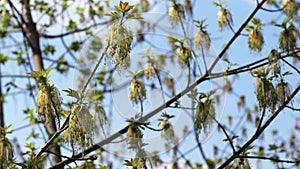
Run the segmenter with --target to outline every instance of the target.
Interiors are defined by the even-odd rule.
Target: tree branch
[[[81,29],[77,29],[73,31],[67,32],[62,34],[52,35],[44,34],[40,34],[41,37],[50,39],[59,38],[63,38],[63,37],[71,35],[75,33],[78,33],[86,31],[94,27],[101,25],[105,25],[111,22],[111,20],[107,21],[99,23],[94,24]]]
[[[248,156],[237,156],[237,158],[253,159],[257,159],[268,160],[276,162],[287,163],[300,163],[300,160],[294,160],[296,161],[288,160],[283,160],[275,158],[260,156],[252,156],[246,155]]]

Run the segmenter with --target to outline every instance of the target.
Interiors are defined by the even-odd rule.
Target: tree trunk
[[[32,57],[35,71],[39,71],[44,69],[43,61],[42,58],[42,54],[40,46],[40,37],[36,27],[36,25],[33,21],[30,6],[30,0],[22,0],[22,16],[24,20],[25,24],[24,30],[27,38],[27,41],[32,51]],[[46,118],[45,122],[45,126],[49,139],[57,130],[55,121],[55,117],[52,115],[48,115]],[[61,161],[61,157],[59,155],[61,154],[60,147],[57,145],[53,145],[49,148],[51,152],[55,153],[56,154],[51,154],[51,158],[52,162],[53,165]]]
[[[4,120],[4,115],[3,108],[4,98],[2,98],[2,80],[0,77],[0,128],[4,128],[5,127]],[[2,75],[1,66],[0,67],[0,75]]]

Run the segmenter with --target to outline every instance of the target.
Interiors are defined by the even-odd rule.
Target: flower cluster
[[[201,30],[197,32],[194,37],[194,43],[195,47],[200,49],[203,48],[208,50],[210,48],[211,40],[208,33],[206,32],[208,31],[202,30]]]
[[[169,19],[171,23],[172,26],[177,26],[184,17],[184,9],[182,5],[180,4],[174,3],[174,5],[169,8],[168,13]]]
[[[195,124],[194,129],[195,127],[196,132],[199,133],[203,130],[206,135],[209,131],[214,118],[211,117],[215,117],[215,109],[213,104],[213,100],[211,100],[208,96],[204,95],[200,96],[201,99],[196,106]]]
[[[194,39],[194,44],[196,48],[200,49],[205,48],[203,49],[209,50],[211,44],[211,40],[209,35],[207,31],[206,30],[207,25],[204,25],[204,24],[206,20],[207,19],[205,19],[200,21],[198,20],[194,20],[195,24],[196,22],[196,27],[200,28],[199,29],[199,31],[195,34]]]
[[[62,109],[61,108],[61,97],[57,88],[52,85],[53,86],[41,86],[38,93],[37,98],[37,111],[40,116],[43,119],[41,120],[46,120],[48,116],[49,117],[55,117],[56,115],[56,113],[60,113]]]
[[[142,145],[142,141],[143,135],[140,128],[139,129],[139,125],[134,123],[135,122],[131,123],[128,129],[126,134],[126,138],[129,149],[138,150]]]
[[[233,24],[233,21],[232,16],[229,10],[225,8],[221,8],[218,12],[217,14],[218,26],[221,31],[223,31],[225,27],[229,26]]]
[[[13,158],[14,154],[13,151],[13,147],[11,143],[7,137],[5,135],[5,130],[0,127],[0,158],[0,168],[10,168],[9,166],[11,165]]]
[[[186,46],[180,45],[181,46],[177,47],[176,53],[177,55],[177,59],[179,63],[179,64],[184,65],[190,66],[189,65],[189,60],[191,56],[191,52],[190,48]]]
[[[262,34],[260,30],[258,29],[254,29],[250,30],[248,37],[248,44],[250,49],[254,51],[260,52],[262,50],[263,42],[264,44],[264,39]]]
[[[83,149],[87,146],[91,145],[92,143],[92,137],[95,133],[97,128],[94,121],[92,116],[90,113],[86,104],[74,104],[71,109],[71,112],[67,130],[62,133],[62,139],[71,143],[72,148],[75,149],[79,148]]]
[[[286,28],[280,33],[279,40],[279,48],[285,51],[289,51],[294,50],[297,44],[297,40],[299,39],[299,34],[300,36],[299,30],[292,24],[290,24],[290,26]]]
[[[263,77],[261,79],[260,77],[256,88],[256,94],[259,104],[260,109],[262,109],[269,108],[272,112],[274,111],[278,101],[278,96],[274,87],[271,81],[270,80]]]
[[[144,84],[140,81],[136,79],[135,79],[131,82],[130,87],[130,99],[132,102],[137,104],[138,103],[145,100],[146,98],[146,89]]]
[[[297,15],[298,10],[298,6],[295,0],[281,0],[281,3],[283,7],[283,12],[284,12],[291,16],[293,15]]]
[[[172,125],[169,121],[165,120],[160,122],[161,130],[161,136],[169,143],[173,141],[175,137],[174,130]]]
[[[129,66],[130,56],[131,46],[133,38],[130,32],[122,23],[114,23],[109,29],[108,31],[106,40],[108,44],[109,48],[109,54],[112,56],[115,63],[119,70],[121,68],[126,68]]]
[[[155,76],[156,74],[156,72],[153,66],[152,67],[152,63],[149,61],[147,62],[146,63],[144,68],[144,72],[146,79],[150,79],[150,78]]]
[[[291,92],[290,93],[290,88],[287,82],[281,81],[283,82],[278,83],[276,86],[276,92],[278,96],[278,100],[279,104],[284,104],[284,103],[289,96],[290,96]]]

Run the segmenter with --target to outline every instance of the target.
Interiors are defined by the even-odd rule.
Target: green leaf
[[[130,14],[126,16],[126,19],[136,19],[140,20],[144,18],[142,17],[134,14]]]
[[[68,49],[71,50],[75,51],[75,52],[80,50],[82,46],[83,42],[78,41],[74,41],[74,43],[73,41],[69,47],[68,45]]]
[[[62,90],[68,94],[66,95],[76,98],[78,101],[81,97],[80,96],[80,93],[77,91],[69,88],[70,89],[64,90]]]
[[[64,73],[68,71],[69,65],[68,67],[68,63],[69,62],[65,61],[64,56],[61,56],[58,60],[58,62],[56,66],[56,70],[61,73]]]
[[[71,19],[70,21],[69,19],[69,23],[66,29],[68,30],[66,31],[71,31],[77,29],[77,23],[75,22]]]
[[[103,14],[106,16],[110,16],[114,18],[115,19],[119,19],[120,17],[118,13],[116,12],[112,12],[108,14]]]
[[[9,60],[9,57],[8,56],[3,54],[4,53],[0,53],[0,64],[4,64],[3,65]]]
[[[269,146],[269,150],[272,151],[276,151],[279,147],[278,146],[274,144],[270,144]]]
[[[47,56],[47,55],[52,54],[52,56],[55,52],[56,51],[54,46],[52,45],[44,45],[43,53]]]

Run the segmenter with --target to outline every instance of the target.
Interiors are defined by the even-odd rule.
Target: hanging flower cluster
[[[284,51],[290,51],[296,48],[298,39],[299,39],[300,35],[299,30],[293,25],[295,24],[290,23],[290,24],[287,28],[287,25],[289,21],[289,19],[286,19],[281,26],[284,30],[280,33],[279,40],[279,48],[283,50]]]
[[[279,104],[284,104],[284,103],[289,96],[290,96],[291,92],[290,88],[287,82],[281,81],[281,82],[277,84],[275,88],[276,90],[276,92],[278,96],[278,100]]]
[[[103,126],[106,124],[106,118],[104,109],[100,106],[99,105],[95,107],[94,106],[93,113],[90,113],[88,104],[84,102],[86,98],[86,96],[92,91],[88,91],[87,94],[83,94],[74,90],[70,89],[66,90],[64,90],[68,95],[77,99],[77,102],[72,104],[71,110],[70,111],[70,115],[68,123],[68,127],[62,134],[62,139],[70,143],[74,151],[80,148],[83,150],[84,149],[88,146],[92,144],[93,140],[93,136],[99,131],[99,125],[104,130]]]
[[[61,112],[61,97],[57,88],[52,85],[53,86],[46,85],[48,86],[44,86],[42,85],[39,90],[37,97],[36,104],[37,102],[37,111],[40,116],[41,116],[42,120],[46,120],[48,115],[50,117],[55,117],[56,115],[55,111],[56,113]]]
[[[62,137],[64,141],[66,141],[70,142],[73,149],[74,150],[78,149],[79,148],[83,149],[88,146],[92,144],[93,138],[93,136],[96,132],[97,126],[96,126],[92,116],[90,113],[86,104],[74,104],[71,109],[69,123],[68,121],[68,126],[67,130],[62,133]]]
[[[138,150],[142,145],[142,141],[143,135],[140,128],[141,126],[138,124],[131,121],[130,120],[130,124],[129,126],[126,134],[126,138],[128,146],[129,149]]]
[[[178,3],[174,2],[172,3],[174,3],[173,6],[170,7],[168,11],[169,20],[170,20],[172,26],[176,26],[180,23],[183,18],[184,20],[184,9],[182,5]]]
[[[118,69],[122,68],[126,68],[129,66],[130,56],[131,46],[133,38],[133,37],[130,31],[125,27],[124,22],[128,19],[138,19],[133,15],[127,15],[128,12],[134,8],[134,6],[133,5],[129,5],[128,2],[124,2],[120,1],[119,6],[115,6],[115,8],[117,12],[111,12],[110,14],[106,14],[106,16],[110,16],[114,19],[119,21],[109,27],[106,39],[109,49],[109,53],[113,59]]]
[[[155,76],[156,74],[155,68],[153,66],[151,62],[152,61],[148,61],[148,63],[147,61],[144,68],[144,72],[146,79],[150,79],[150,78]]]
[[[233,21],[232,16],[229,10],[225,8],[221,8],[218,12],[217,14],[218,26],[221,31],[223,31],[225,27],[227,27],[233,24]]]
[[[224,5],[227,3],[224,1],[219,0],[218,2],[213,2],[214,5],[218,7],[220,7],[220,9],[217,14],[217,18],[219,30],[222,31],[225,29],[223,28],[233,25],[233,21],[231,13],[227,8],[224,8]]]
[[[262,27],[262,25],[259,19],[255,18],[253,18],[252,23],[254,25],[247,26],[247,31],[249,32],[248,39],[248,45],[250,49],[256,52],[260,52],[262,49],[263,43],[264,45],[264,40],[263,35],[261,31]]]
[[[179,64],[183,66],[184,65],[189,66],[190,62],[189,61],[191,57],[191,50],[188,46],[184,46],[183,43],[180,43],[179,47],[178,45],[177,48],[176,52],[178,63],[179,61]]]
[[[121,23],[116,23],[111,26],[110,27],[108,31],[106,41],[108,42],[109,48],[109,54],[112,56],[115,63],[119,70],[121,68],[126,68],[129,66],[130,56],[131,45],[132,43],[133,37],[126,27]]]
[[[13,147],[11,143],[7,137],[6,136],[7,133],[10,133],[6,130],[8,130],[10,126],[3,128],[0,127],[0,168],[12,168],[10,167],[13,163],[13,159],[14,155]]]
[[[197,133],[199,133],[203,130],[206,135],[209,131],[214,118],[211,117],[215,117],[215,110],[213,104],[213,100],[212,100],[205,95],[203,95],[201,99],[198,103],[196,107],[195,124],[195,129]]]
[[[256,90],[256,96],[259,103],[259,107],[261,110],[268,109],[272,112],[274,111],[278,102],[278,96],[271,80],[273,79],[268,78],[269,73],[272,68],[273,67],[267,67],[269,68],[262,67],[251,73],[253,74],[257,77]]]
[[[168,121],[164,120],[166,121],[161,121],[160,124],[162,131],[161,130],[161,135],[167,142],[171,142],[173,141],[175,137],[174,130],[172,124]]]
[[[298,9],[298,3],[297,5],[296,0],[281,0],[281,3],[283,7],[283,12],[284,12],[290,16],[295,15],[297,15]]]
[[[188,94],[188,97],[194,100],[196,104],[196,110],[194,124],[194,128],[196,132],[196,133],[201,134],[199,133],[204,132],[204,134],[208,134],[210,130],[211,126],[216,115],[214,105],[214,100],[211,98],[215,91],[212,91],[207,94],[201,92],[197,92],[196,88],[195,90],[192,91],[191,94]]]
[[[138,104],[140,102],[144,101],[146,98],[146,89],[144,83],[139,80],[135,79],[131,82],[130,87],[130,100],[134,103]]]
[[[50,85],[49,74],[53,69],[53,68],[48,69],[50,70],[44,71],[46,70],[36,71],[28,74],[32,77],[36,78],[39,85],[39,91],[38,93],[36,103],[37,101],[37,112],[43,121],[50,119],[51,119],[62,112],[61,106],[61,102],[62,100],[59,91],[54,85]]]
[[[277,104],[277,94],[275,89],[272,83],[269,79],[264,78],[260,78],[258,84],[257,88],[256,89],[256,93],[259,104],[259,106],[261,109],[266,108],[271,108],[269,109],[273,112],[274,111]]]
[[[161,127],[161,134],[162,138],[164,138],[167,142],[168,143],[175,143],[173,142],[175,138],[175,134],[173,126],[170,122],[169,120],[175,116],[171,115],[170,115],[166,113],[162,113],[161,118],[158,119],[160,127]]]
[[[204,49],[209,50],[211,44],[211,40],[209,35],[207,31],[206,30],[207,25],[204,25],[204,22],[207,20],[205,19],[200,21],[198,20],[194,20],[195,24],[196,22],[196,27],[200,28],[199,29],[199,31],[195,34],[194,39],[194,43],[195,47],[199,49],[203,48]]]

